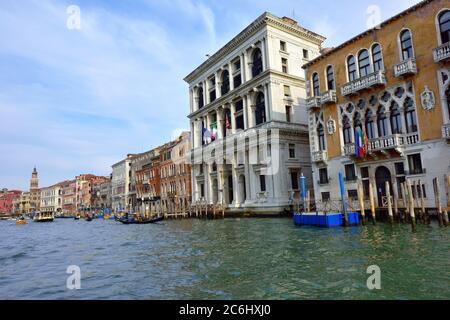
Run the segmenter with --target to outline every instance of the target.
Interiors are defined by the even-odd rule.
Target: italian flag
[[[361,158],[365,157],[366,151],[366,144],[367,146],[366,140],[365,133],[364,135],[360,127],[359,126],[356,130],[355,142],[356,158]]]

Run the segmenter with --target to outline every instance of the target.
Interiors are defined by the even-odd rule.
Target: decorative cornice
[[[265,12],[255,20],[222,48],[215,53],[207,60],[187,76],[184,79],[185,82],[190,83],[195,80],[196,77],[203,73],[230,53],[258,31],[260,31],[265,26],[269,25],[290,33],[300,37],[305,38],[319,45],[326,40],[326,38],[305,28],[298,26],[293,26],[286,23],[280,18],[267,12]]]

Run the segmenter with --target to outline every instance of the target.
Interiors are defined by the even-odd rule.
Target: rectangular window
[[[284,73],[288,73],[288,60],[285,58],[283,58],[281,59],[282,63],[282,72]]]
[[[322,199],[322,201],[329,201],[330,199],[330,192],[323,192],[321,193]]]
[[[294,172],[291,172],[291,182],[292,190],[298,190],[299,188],[298,173],[296,171],[292,171]]]
[[[286,85],[284,87],[284,96],[286,97],[290,97],[291,95],[290,87]]]
[[[266,184],[265,175],[260,175],[260,190],[261,192],[265,192],[266,190]]]
[[[358,198],[358,194],[357,190],[350,189],[352,190],[348,190],[348,198],[352,200],[357,200]]]
[[[280,50],[286,52],[286,42],[282,41],[280,41]]]
[[[319,169],[319,182],[321,185],[328,184],[329,182],[328,173],[327,168],[323,168]]]
[[[242,79],[241,74],[238,74],[234,76],[233,81],[234,88],[238,88],[242,83]]]
[[[370,192],[369,187],[370,182],[367,178],[366,180],[362,180],[362,181],[364,196],[367,200],[370,196]]]
[[[201,184],[200,186],[201,196],[202,198],[205,197],[205,193],[204,190],[205,192],[204,188],[204,184]]]
[[[360,169],[361,173],[361,178],[369,178],[369,168],[367,167],[363,167]]]
[[[402,162],[397,162],[399,163],[395,163],[395,171],[397,175],[404,175],[405,173],[404,167],[404,163]]]
[[[240,59],[235,62],[234,63],[234,67],[236,71],[239,70],[240,70],[241,66],[241,64]]]
[[[303,59],[309,59],[309,53],[307,49],[303,49]]]
[[[285,106],[286,112],[286,122],[289,122],[290,124],[291,120],[291,106]]]
[[[295,144],[289,144],[289,157],[290,159],[294,159],[296,157],[295,150]]]
[[[408,155],[409,171],[410,174],[422,174],[423,172],[422,164],[421,159],[421,155],[419,154],[415,154],[411,155]]]
[[[356,179],[355,167],[354,164],[348,164],[350,165],[345,165],[345,171],[346,181],[355,181]]]

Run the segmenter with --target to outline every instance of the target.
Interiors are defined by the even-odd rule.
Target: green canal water
[[[450,299],[450,228],[439,228],[436,223],[429,226],[418,225],[418,233],[411,233],[409,225],[381,225],[343,229],[319,229],[307,227],[295,227],[291,219],[231,219],[211,221],[190,220],[168,221],[155,225],[125,225],[112,221],[95,220],[91,222],[60,219],[48,224],[30,223],[24,226],[17,226],[11,221],[0,221],[2,240],[0,251],[0,298],[5,299],[303,299]],[[78,265],[81,270],[81,290],[68,290],[66,286],[68,265]],[[375,264],[381,268],[381,290],[368,290],[366,283],[368,276],[367,267]]]

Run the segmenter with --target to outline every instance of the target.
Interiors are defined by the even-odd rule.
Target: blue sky
[[[301,25],[327,37],[326,46],[334,46],[367,29],[367,9],[372,5],[379,6],[382,21],[418,2],[417,0],[314,0],[128,0],[114,1],[100,0],[60,1],[42,0],[1,0],[0,8],[0,187],[27,189],[33,165],[38,167],[41,186],[49,185],[82,173],[110,174],[112,164],[120,160],[128,153],[142,152],[167,141],[181,130],[188,128],[188,88],[182,79],[206,59],[204,55],[213,53],[266,10],[279,16],[294,16]],[[81,10],[81,30],[69,30],[66,25],[69,16],[66,11],[69,5],[77,5]]]

